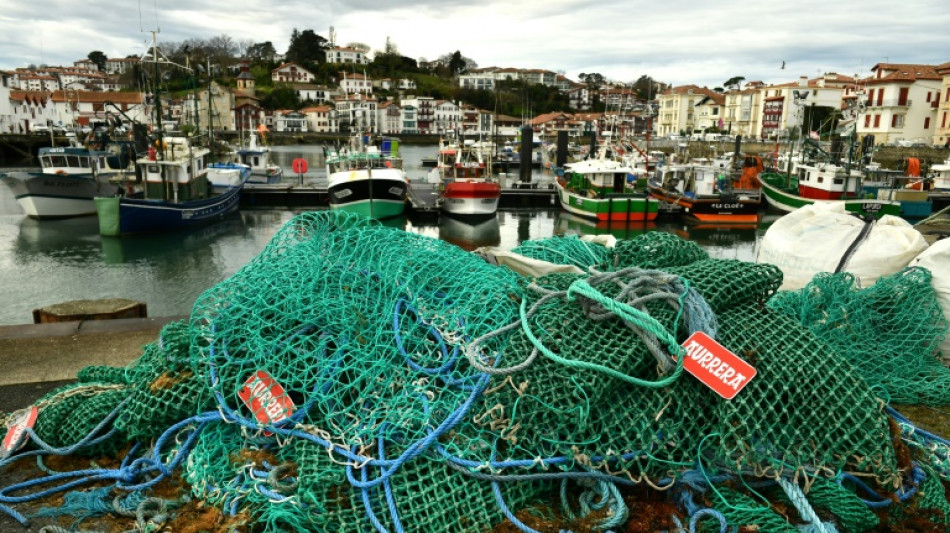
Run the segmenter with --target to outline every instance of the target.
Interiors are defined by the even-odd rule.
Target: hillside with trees
[[[310,29],[293,28],[282,62],[296,62],[315,75],[314,83],[331,88],[336,87],[346,74],[364,74],[372,79],[411,80],[416,84],[415,94],[464,103],[509,116],[529,116],[556,111],[573,112],[568,97],[553,87],[512,80],[499,80],[494,91],[460,88],[457,77],[479,67],[477,63],[457,50],[445,53],[434,60],[414,59],[401,54],[397,46],[388,39],[384,48],[375,52],[367,65],[326,63],[326,53],[331,47],[330,40]],[[241,60],[248,59],[261,105],[267,109],[295,109],[304,105],[289,84],[272,82],[271,71],[281,65],[279,52],[271,41],[238,40],[223,34],[206,39],[195,38],[161,44],[160,52],[168,62],[181,68],[163,69],[160,80],[162,92],[181,94],[207,86],[210,80],[234,88]],[[149,91],[156,81],[150,67],[146,64],[127,73],[124,80],[131,89]],[[608,82],[600,73],[581,74],[580,83],[597,90]],[[646,98],[652,79],[645,75],[632,85],[641,98]],[[398,91],[373,89],[379,99],[399,96]],[[92,51],[88,58],[98,65],[106,59],[100,51]],[[595,101],[594,109],[598,109],[600,103]]]

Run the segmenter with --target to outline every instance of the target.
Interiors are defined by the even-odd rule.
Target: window
[[[880,121],[881,115],[878,114],[874,116],[874,126],[875,128],[879,128],[880,126]]]
[[[896,128],[904,128],[904,121],[905,115],[892,115],[891,127]]]
[[[871,119],[871,115],[865,115],[865,122],[864,126],[867,128],[868,127],[870,127]]]
[[[930,117],[925,117],[924,122],[924,129],[929,129],[930,125]]]
[[[899,91],[898,106],[904,106],[908,104],[908,94],[909,88],[905,87],[901,87]]]

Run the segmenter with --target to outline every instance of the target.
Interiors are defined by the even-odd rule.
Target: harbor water
[[[0,325],[31,323],[33,309],[69,300],[111,298],[126,298],[146,303],[149,316],[188,315],[196,298],[207,289],[230,276],[257,255],[284,223],[305,209],[245,209],[226,219],[193,231],[117,238],[99,236],[96,217],[38,221],[25,216],[6,186],[0,188]],[[581,235],[609,233],[618,238],[632,238],[646,231],[667,231],[696,242],[714,257],[753,261],[766,224],[778,215],[768,214],[759,226],[696,226],[676,220],[604,226],[553,208],[500,210],[495,218],[473,224],[443,215],[436,220],[416,220],[407,216],[385,221],[387,225],[447,241],[469,250],[488,245],[510,250],[524,240],[546,238],[555,235]],[[321,146],[274,146],[271,159],[285,169],[284,181],[325,183]],[[423,183],[428,169],[422,167],[422,158],[435,156],[436,146],[401,146],[407,173],[413,183]],[[301,157],[308,160],[309,171],[300,177],[291,171],[291,161]],[[535,169],[533,178],[543,186],[550,182],[551,175]],[[30,166],[29,160],[18,166]]]

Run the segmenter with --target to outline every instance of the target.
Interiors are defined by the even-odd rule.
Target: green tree
[[[278,53],[271,41],[264,41],[266,42],[255,43],[248,47],[246,51],[246,56],[253,61],[258,62],[272,62]]]
[[[633,85],[633,87],[639,99],[646,100],[654,100],[656,99],[660,84],[648,75],[641,75]]]
[[[587,86],[591,90],[598,90],[606,84],[606,79],[601,73],[579,73],[579,80]]]
[[[98,50],[95,50],[90,52],[87,56],[88,59],[96,65],[99,71],[104,71],[107,57],[103,52]]]
[[[723,83],[723,87],[724,87],[728,90],[730,89],[739,90],[742,82],[745,81],[745,78],[741,76],[735,76],[730,78]]]
[[[264,108],[273,110],[280,109],[297,109],[300,105],[299,97],[294,89],[285,85],[279,85],[261,99],[261,104]]]
[[[329,41],[323,37],[317,34],[312,29],[306,29],[301,32],[294,28],[291,35],[290,44],[286,54],[286,60],[301,63],[315,62],[316,63],[324,63],[326,60],[326,51],[329,47]]]

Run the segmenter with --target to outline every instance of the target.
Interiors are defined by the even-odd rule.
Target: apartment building
[[[857,125],[859,136],[874,135],[876,143],[890,143],[905,140],[932,143],[937,129],[937,106],[934,102],[940,99],[944,79],[935,66],[926,65],[880,63],[871,68],[872,75],[860,82],[866,89],[865,110]]]
[[[662,92],[657,96],[658,112],[656,132],[658,136],[667,136],[690,132],[697,127],[697,119],[695,112],[695,106],[705,98],[718,94],[705,87],[700,87],[691,84],[676,87],[672,87]]]
[[[315,75],[297,63],[291,62],[282,65],[272,70],[271,75],[272,81],[276,82],[291,83],[312,83],[315,79]]]
[[[937,110],[935,120],[936,124],[933,144],[940,146],[947,146],[950,141],[950,61],[937,66],[935,69],[942,78],[940,91],[936,98],[931,100],[930,105]]]

